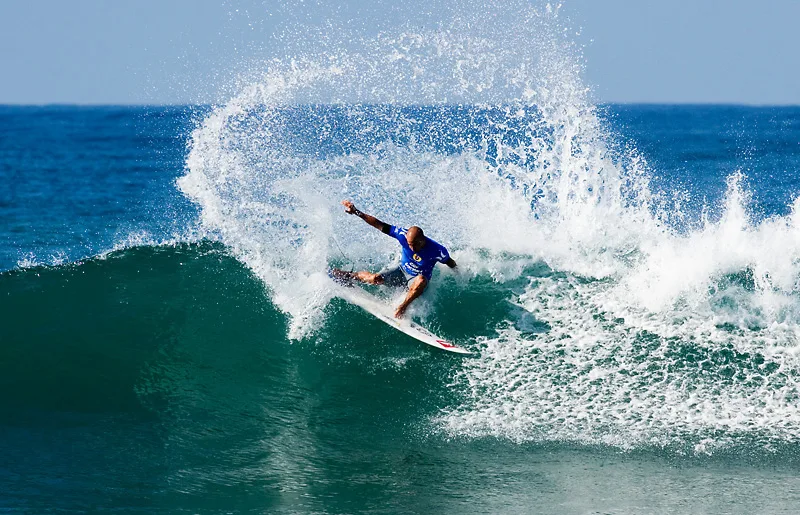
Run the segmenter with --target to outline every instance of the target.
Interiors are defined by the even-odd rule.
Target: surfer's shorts
[[[379,274],[383,279],[383,284],[391,287],[408,288],[408,281],[414,277],[407,274],[399,267],[393,267],[381,271]]]

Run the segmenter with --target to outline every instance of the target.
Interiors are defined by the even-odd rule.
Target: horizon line
[[[85,102],[54,102],[32,103],[0,102],[0,108],[6,108],[10,107],[27,108],[67,107],[75,108],[134,107],[166,108],[171,107],[211,107],[225,104],[200,102],[194,103],[190,102],[184,103],[127,103],[103,102],[97,103]],[[781,107],[800,107],[800,103],[765,103],[743,102],[673,102],[651,101],[604,101],[594,103],[595,106],[648,106],[723,107],[727,106],[736,107],[770,108]],[[308,103],[286,104],[282,106],[306,106],[313,105],[317,106],[362,105],[393,105],[389,103],[343,103]],[[460,106],[485,105],[485,103],[453,103],[425,104],[414,103],[396,104],[403,106]],[[500,103],[491,105],[505,105]]]

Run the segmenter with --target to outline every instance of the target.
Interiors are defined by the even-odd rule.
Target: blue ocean
[[[798,513],[800,495],[800,107],[597,104],[581,78],[580,58],[551,17],[534,12],[519,17],[519,27],[501,32],[488,21],[480,31],[385,34],[343,54],[325,48],[267,65],[219,105],[155,106],[0,106],[0,512],[240,513]],[[417,225],[451,251],[459,271],[438,267],[425,294],[408,311],[411,319],[472,352],[461,357],[422,345],[337,297],[326,271],[330,266],[377,271],[398,257],[394,241],[341,210],[343,198],[392,225]]]

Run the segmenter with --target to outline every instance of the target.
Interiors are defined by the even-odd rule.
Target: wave
[[[362,209],[398,224],[417,224],[451,249],[465,273],[454,281],[460,292],[469,291],[473,279],[491,276],[501,294],[463,313],[463,319],[510,304],[526,316],[505,315],[479,343],[480,356],[466,361],[453,379],[462,397],[436,420],[450,436],[494,436],[520,441],[563,440],[629,447],[680,443],[700,452],[727,444],[743,432],[769,441],[794,439],[800,432],[796,396],[800,242],[799,203],[789,216],[755,221],[741,173],[730,176],[724,205],[692,210],[681,204],[682,194],[651,189],[647,163],[630,144],[620,144],[603,122],[581,79],[580,50],[563,36],[565,24],[551,7],[537,9],[513,2],[500,8],[504,23],[469,24],[480,12],[469,3],[448,28],[385,35],[286,62],[272,62],[267,73],[214,112],[193,132],[186,173],[178,185],[201,208],[201,222],[269,287],[275,305],[289,317],[289,338],[305,338],[324,327],[324,313],[330,297],[323,272],[329,262],[344,259],[356,266],[378,268],[392,252],[391,243],[340,213],[338,200],[351,197]],[[531,272],[538,262],[551,272],[541,275]]]
[[[744,175],[732,173],[721,205],[687,206],[683,192],[660,191],[650,185],[651,170],[636,148],[609,130],[582,79],[582,57],[557,9],[512,2],[492,6],[498,16],[486,18],[484,8],[466,2],[447,25],[335,42],[266,64],[266,71],[223,105],[213,107],[192,133],[185,174],[177,185],[200,209],[199,233],[220,243],[189,244],[189,253],[225,253],[221,261],[202,270],[203,281],[181,275],[178,257],[167,259],[173,279],[150,285],[169,299],[169,289],[190,285],[178,302],[184,312],[197,301],[208,314],[266,302],[281,321],[272,328],[282,344],[314,342],[343,347],[363,330],[380,341],[386,328],[364,323],[365,317],[334,300],[325,270],[331,263],[378,270],[396,253],[391,241],[342,213],[338,203],[344,197],[390,223],[419,225],[451,250],[463,273],[455,277],[441,273],[412,314],[478,353],[456,366],[437,364],[442,381],[453,386],[433,420],[437,427],[452,437],[509,439],[516,442],[563,441],[633,448],[654,445],[701,453],[754,441],[762,448],[796,440],[800,432],[800,414],[795,406],[800,368],[796,352],[800,309],[800,202],[794,203],[788,216],[754,217]],[[122,250],[120,265],[90,261],[74,268],[31,269],[0,277],[5,282],[34,283],[34,273],[48,275],[53,299],[62,275],[98,269],[126,277],[117,290],[123,298],[133,271],[160,261],[157,250]],[[247,285],[244,297],[221,299],[203,283],[208,278]],[[136,296],[144,305],[154,295],[143,286]],[[125,310],[116,306],[113,318],[122,318]],[[380,346],[380,352],[398,352],[393,346]],[[137,253],[154,253],[140,263]],[[180,255],[181,245],[165,252]]]
[[[501,437],[520,442],[567,442],[627,448],[662,447],[690,453],[709,453],[739,448],[773,450],[795,441],[798,428],[797,392],[798,362],[796,351],[774,341],[795,328],[743,327],[713,318],[702,324],[690,316],[667,327],[653,315],[644,323],[629,312],[626,319],[606,306],[617,283],[553,270],[541,261],[520,266],[516,279],[499,280],[484,272],[461,282],[441,274],[416,313],[432,328],[479,353],[465,360],[434,352],[406,338],[352,306],[337,300],[327,306],[325,322],[313,337],[293,346],[286,336],[288,319],[274,306],[262,282],[218,243],[206,241],[194,244],[130,248],[80,263],[0,273],[0,312],[4,313],[3,382],[20,393],[3,399],[0,412],[29,413],[33,410],[84,412],[148,412],[197,393],[192,385],[202,376],[219,373],[219,363],[268,348],[278,358],[267,371],[236,367],[236,384],[261,381],[262,374],[283,376],[303,354],[339,363],[355,362],[358,368],[403,383],[423,373],[434,376],[439,392],[418,400],[428,406],[433,427],[451,437]],[[757,284],[751,271],[718,276],[715,286],[721,305],[751,295]],[[233,378],[216,377],[207,384],[228,385]],[[295,388],[291,380],[280,388]],[[401,420],[415,415],[398,413]]]
[[[287,338],[287,318],[274,306],[263,283],[221,244],[207,240],[195,243],[131,247],[76,263],[20,269],[0,273],[0,310],[3,328],[0,350],[0,380],[13,394],[0,399],[0,416],[9,421],[36,413],[60,412],[137,414],[146,416],[152,408],[160,412],[197,394],[195,384],[200,380],[226,391],[232,387],[260,389],[266,376],[277,382],[275,395],[301,387],[289,376],[295,360],[306,360],[313,369],[316,362],[356,363],[379,374],[400,370],[413,374],[430,369],[429,350],[340,299],[327,306],[325,326],[312,338],[293,346]],[[435,328],[452,338],[469,343],[471,334],[487,334],[506,312],[463,319],[455,318]],[[447,319],[448,307],[459,295],[451,281],[443,281],[437,294],[424,302],[432,319]],[[432,368],[444,382],[457,362],[445,358]],[[230,377],[218,376],[231,363]],[[490,280],[482,288],[494,288]]]

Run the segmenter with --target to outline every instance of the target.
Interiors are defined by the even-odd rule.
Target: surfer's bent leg
[[[418,297],[423,293],[427,286],[428,281],[424,276],[420,275],[413,279],[409,285],[409,290],[404,300],[397,308],[395,312],[395,317],[400,318],[405,312],[408,306]]]
[[[383,278],[380,274],[372,273],[365,271],[361,271],[353,273],[353,278],[365,284],[380,285],[384,282]]]
[[[336,281],[345,285],[351,285],[353,280],[368,284],[380,285],[384,282],[383,277],[379,274],[374,274],[366,271],[352,272],[334,268],[329,271],[329,275]]]

